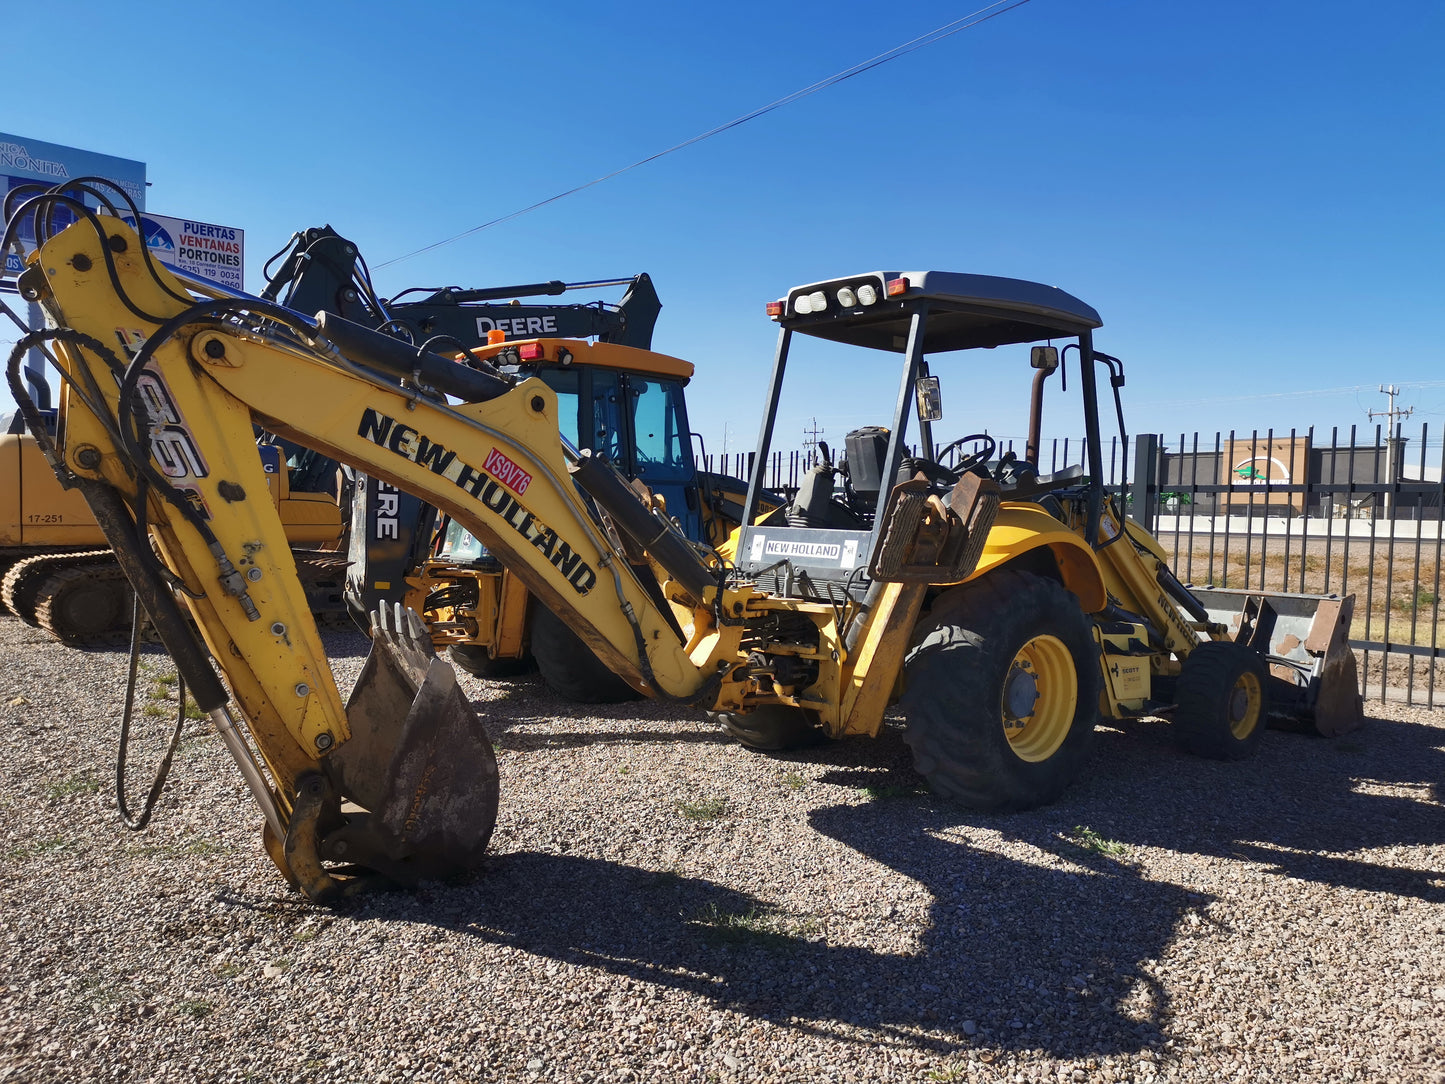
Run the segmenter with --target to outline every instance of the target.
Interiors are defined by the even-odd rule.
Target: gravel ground
[[[215,737],[191,723],[151,830],[132,835],[116,821],[111,751],[123,693],[123,652],[80,652],[0,617],[0,848],[0,1081],[754,1081],[1139,1081],[1160,1080],[1445,1081],[1445,715],[1375,704],[1365,729],[1331,743],[1272,731],[1257,758],[1243,765],[1200,762],[1177,753],[1158,722],[1099,731],[1089,775],[1053,807],[1024,815],[978,815],[944,805],[920,789],[898,731],[780,757],[758,756],[720,738],[704,720],[648,703],[598,710],[557,701],[533,678],[509,684],[464,680],[498,747],[503,804],[487,867],[468,882],[367,897],[327,911],[288,890],[260,849],[259,816]],[[353,681],[366,646],[359,635],[327,633],[341,683]],[[168,718],[145,716],[135,756],[154,759]],[[167,660],[149,655],[145,692],[160,701]],[[130,788],[138,802],[149,767],[141,763]]]

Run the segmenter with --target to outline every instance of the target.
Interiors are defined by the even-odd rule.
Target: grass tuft
[[[97,793],[102,786],[99,782],[82,774],[69,777],[65,779],[52,782],[46,785],[45,793],[48,798],[59,799],[76,795]]]
[[[969,1075],[967,1066],[956,1064],[936,1067],[928,1072],[924,1079],[931,1082],[954,1082],[966,1080]]]
[[[1438,596],[1423,586],[1417,585],[1412,594],[1394,598],[1391,602],[1391,607],[1399,613],[1408,614],[1430,609],[1438,602]]]
[[[1089,827],[1080,825],[1075,827],[1071,835],[1064,837],[1067,841],[1088,852],[1111,858],[1125,858],[1129,852],[1128,846],[1121,842],[1104,837]]]
[[[792,947],[800,937],[816,932],[817,922],[811,917],[796,918],[770,909],[761,909],[755,905],[742,912],[725,911],[715,902],[711,902],[693,914],[689,920],[693,924],[703,927],[713,940],[732,943],[746,943],[776,948]]]
[[[873,784],[861,788],[861,792],[871,800],[876,801],[919,796],[927,792],[926,786],[922,784]]]
[[[725,800],[717,798],[709,798],[696,801],[677,800],[675,804],[678,811],[687,819],[703,821],[716,819],[724,815],[727,809],[727,804]]]

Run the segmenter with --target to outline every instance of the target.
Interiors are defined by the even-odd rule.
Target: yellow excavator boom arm
[[[309,609],[253,438],[254,424],[421,496],[455,519],[500,557],[533,594],[558,611],[605,662],[640,691],[712,705],[741,633],[717,614],[741,617],[749,595],[729,588],[684,541],[673,547],[685,574],[676,583],[624,536],[651,515],[629,490],[620,502],[633,527],[590,510],[577,484],[585,476],[590,492],[627,486],[613,470],[563,444],[554,392],[537,378],[514,383],[416,350],[363,328],[322,317],[319,324],[253,298],[223,297],[197,305],[181,281],[149,259],[136,233],[117,218],[91,218],[58,233],[33,258],[25,281],[59,327],[52,346],[65,376],[58,452],[64,469],[90,492],[117,494],[140,526],[148,527],[160,556],[243,712],[275,787],[268,812],[272,836],[294,836],[297,803],[328,757],[343,761],[357,713],[344,706]],[[419,690],[431,672],[430,651],[408,654],[405,628],[394,623],[401,669]],[[305,884],[309,859],[290,839],[271,848],[282,868]],[[383,767],[331,771],[330,784],[370,777],[374,792],[385,785]],[[477,392],[477,401],[452,402],[427,381]],[[643,528],[666,536],[667,521],[653,515]]]

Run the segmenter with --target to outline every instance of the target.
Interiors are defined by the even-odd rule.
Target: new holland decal
[[[474,467],[458,457],[455,451],[433,442],[412,427],[367,407],[363,412],[358,431],[360,436],[448,480],[477,499],[528,543],[538,548],[558,570],[579,595],[586,595],[596,581],[596,572],[555,531],[540,520],[517,499],[528,487],[533,478],[498,449],[492,449],[483,468]]]
[[[839,542],[795,541],[754,534],[751,540],[751,560],[757,562],[772,558],[781,558],[815,564],[835,564],[844,569],[856,567],[858,555],[858,539],[845,539]]]

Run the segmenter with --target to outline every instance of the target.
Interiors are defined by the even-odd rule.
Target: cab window
[[[579,440],[579,371],[564,369],[548,369],[540,374],[545,383],[557,394],[559,428],[563,436],[575,447],[583,447]]]
[[[682,386],[678,382],[629,374],[628,387],[634,406],[634,426],[636,463],[639,476],[650,479],[688,480],[691,476],[689,435],[686,431]]]

